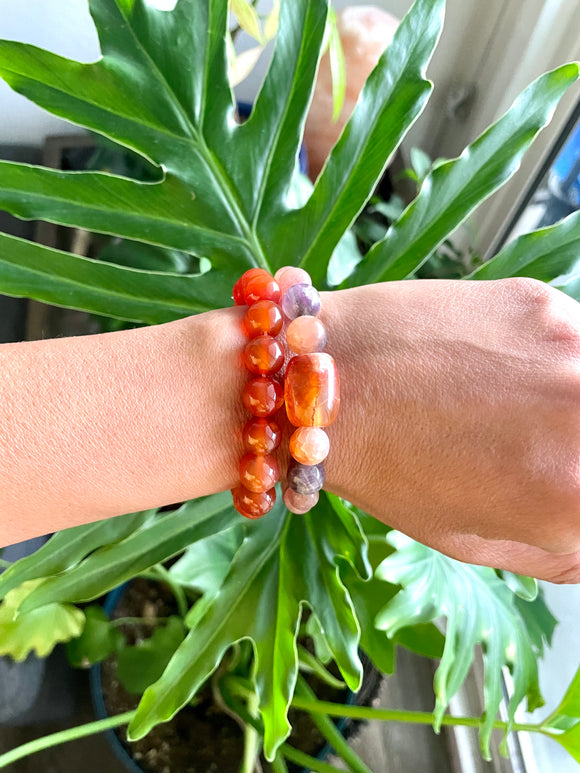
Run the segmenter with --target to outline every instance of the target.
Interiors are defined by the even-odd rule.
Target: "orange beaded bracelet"
[[[240,484],[232,491],[235,508],[245,517],[257,518],[267,513],[275,503],[276,495],[274,486],[279,477],[278,465],[272,453],[280,444],[280,428],[270,417],[285,403],[289,422],[297,427],[290,440],[291,461],[288,469],[287,484],[283,497],[287,508],[294,513],[306,513],[316,504],[325,480],[324,462],[329,452],[329,439],[323,428],[333,423],[337,416],[340,401],[338,372],[333,357],[320,351],[326,346],[326,331],[318,316],[321,306],[319,293],[313,288],[308,272],[294,267],[283,267],[273,277],[263,269],[250,269],[234,284],[233,295],[236,305],[249,305],[244,321],[244,329],[250,340],[244,351],[244,365],[254,376],[244,388],[243,404],[255,416],[246,425],[243,431],[245,454],[240,463]],[[284,389],[271,377],[280,371],[284,361],[284,353],[276,338],[283,325],[279,301],[285,318],[289,321],[287,332],[287,344],[295,354],[288,363]]]

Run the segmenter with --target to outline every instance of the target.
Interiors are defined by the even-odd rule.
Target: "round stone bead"
[[[252,339],[258,336],[265,335],[275,336],[279,334],[283,325],[282,315],[279,306],[271,300],[263,300],[255,303],[250,306],[247,311],[244,320],[244,329],[248,337]]]
[[[276,459],[270,455],[258,455],[251,453],[247,453],[241,458],[239,466],[240,484],[250,491],[256,493],[261,493],[270,490],[276,483],[279,479],[279,468]]]
[[[280,289],[278,284],[270,274],[264,269],[251,269],[242,276],[242,285],[246,304],[249,305],[261,300],[270,300],[277,304],[280,301],[281,295]]]
[[[312,284],[312,281],[308,273],[303,269],[292,266],[284,266],[275,273],[274,278],[279,284],[282,295],[286,292],[289,287],[296,284]]]
[[[245,450],[256,454],[269,454],[279,446],[281,441],[281,431],[279,426],[273,419],[257,418],[252,418],[246,424],[243,429],[242,436]]]
[[[292,285],[283,295],[281,303],[283,313],[289,320],[293,320],[298,317],[304,315],[317,316],[321,308],[321,300],[318,291],[309,284],[301,283]]]
[[[284,401],[284,394],[282,386],[278,382],[268,377],[262,376],[258,376],[249,380],[244,388],[242,396],[243,403],[246,409],[255,416],[264,418],[270,416],[280,409]]]
[[[327,340],[326,330],[322,322],[315,316],[306,315],[297,317],[289,325],[286,332],[287,343],[291,350],[298,354],[303,354],[321,351],[325,347]]]
[[[271,510],[275,503],[276,499],[276,492],[274,487],[268,491],[259,493],[251,492],[240,484],[236,488],[232,489],[233,503],[236,510],[243,516],[250,519],[260,518]]]
[[[245,305],[245,301],[241,276],[234,285],[232,295],[235,305]]]
[[[288,468],[287,477],[288,486],[299,494],[308,495],[317,492],[323,488],[325,481],[325,470],[323,464],[311,465],[305,465],[297,462],[291,458]]]
[[[297,462],[307,465],[315,465],[324,461],[328,455],[330,447],[330,441],[325,431],[318,427],[299,427],[293,434],[290,439],[289,447],[290,453]]]
[[[311,353],[294,356],[288,363],[285,378],[285,393],[286,409],[289,421],[296,427],[323,427],[331,425],[337,418],[340,400],[340,385],[336,365],[332,357],[326,353]]]
[[[288,510],[293,513],[298,514],[305,514],[315,506],[319,499],[319,495],[318,491],[311,494],[304,495],[299,493],[288,487],[285,490],[283,496],[283,500]]]
[[[270,375],[280,370],[284,362],[284,352],[279,342],[274,338],[268,335],[263,335],[253,339],[246,345],[243,356],[245,366],[250,372],[260,375]]]

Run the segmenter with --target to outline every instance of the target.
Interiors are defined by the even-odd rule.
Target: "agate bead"
[[[270,300],[277,304],[280,300],[281,292],[278,284],[272,276],[264,269],[251,269],[242,276],[242,285],[246,304],[249,305],[261,300]]]
[[[236,510],[242,515],[247,518],[254,519],[261,517],[271,510],[275,503],[276,499],[276,492],[274,487],[268,491],[259,493],[252,492],[239,484],[236,488],[232,489],[233,503]]]
[[[276,336],[281,331],[283,324],[282,314],[278,305],[270,300],[263,300],[255,303],[250,306],[247,311],[244,320],[244,328],[248,337],[252,339],[261,335],[267,335]]]
[[[244,295],[242,282],[242,278],[239,278],[234,285],[232,295],[235,305],[245,305],[245,299]]]
[[[318,491],[311,494],[300,494],[289,487],[284,491],[283,500],[288,510],[293,513],[298,514],[305,514],[315,506],[319,499],[319,495]]]
[[[255,416],[260,417],[268,417],[275,413],[282,405],[284,401],[284,394],[282,386],[271,378],[263,376],[258,376],[249,380],[244,388],[242,396],[243,403],[246,409]]]
[[[277,423],[272,419],[258,418],[251,418],[244,427],[242,433],[243,441],[245,450],[257,454],[268,454],[275,450],[280,445],[281,439],[281,430]]]
[[[282,295],[287,291],[290,286],[297,284],[312,284],[312,281],[308,273],[303,269],[292,266],[284,266],[275,273],[274,278],[279,284]]]
[[[312,353],[294,356],[288,363],[285,380],[285,393],[286,409],[289,421],[296,427],[325,427],[333,423],[337,417],[340,400],[339,380],[336,365],[332,357],[326,353]]]
[[[315,465],[324,461],[328,455],[330,447],[330,442],[328,436],[324,430],[318,427],[299,427],[293,434],[290,439],[289,447],[290,453],[295,460],[302,464],[309,465]]]
[[[325,469],[323,464],[311,465],[300,464],[291,458],[288,468],[287,475],[288,486],[299,494],[308,495],[317,492],[323,488],[325,481]]]
[[[325,346],[327,341],[327,337],[325,328],[321,321],[315,316],[306,315],[297,317],[289,325],[286,332],[287,343],[291,350],[297,354],[303,354],[321,351]]]
[[[279,468],[276,459],[270,455],[258,455],[251,453],[247,453],[241,458],[239,466],[240,484],[250,491],[256,493],[261,493],[270,490],[276,483],[279,479]]]
[[[321,308],[321,302],[319,293],[312,285],[304,283],[292,285],[283,295],[281,303],[283,313],[289,320],[293,320],[298,317],[304,315],[317,316]]]
[[[250,372],[260,375],[270,375],[278,371],[284,363],[284,352],[279,342],[275,338],[265,335],[252,339],[245,347],[243,358],[245,366]]]

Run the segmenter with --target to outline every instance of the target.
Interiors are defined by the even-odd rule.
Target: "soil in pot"
[[[243,734],[238,724],[215,705],[210,687],[208,683],[198,693],[195,706],[186,706],[169,722],[158,725],[144,738],[132,743],[126,741],[124,728],[117,730],[117,736],[130,755],[146,773],[237,773],[243,754]],[[131,583],[117,605],[112,618],[128,617],[163,618],[177,613],[175,600],[169,588],[163,584],[137,579]],[[136,708],[140,697],[128,693],[116,676],[116,661],[113,656],[103,663],[101,677],[105,706],[110,716]],[[325,740],[306,713],[290,710],[289,717],[293,730],[288,742],[307,754],[316,756],[325,745]],[[307,681],[321,700],[340,702],[346,700],[346,691],[335,690],[309,674]],[[154,632],[154,625],[127,625],[120,627],[131,646],[147,638]],[[263,773],[270,773],[271,769],[267,762],[262,758]],[[301,769],[290,764],[289,771],[295,773]]]

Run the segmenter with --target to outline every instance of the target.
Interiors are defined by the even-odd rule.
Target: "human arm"
[[[552,579],[579,580],[577,550],[580,546],[580,432],[580,323],[577,303],[533,279],[492,282],[422,281],[388,283],[323,295],[323,318],[329,334],[328,351],[335,357],[341,373],[342,403],[338,421],[329,429],[331,452],[327,462],[327,487],[383,521],[455,557]],[[240,430],[246,417],[239,398],[246,378],[239,359],[245,341],[240,325],[243,309],[225,309],[153,327],[89,337],[0,346],[0,418],[4,487],[0,509],[4,543],[96,519],[185,500],[234,486],[241,449]],[[289,425],[281,448],[287,448]],[[280,454],[282,474],[287,460]]]

